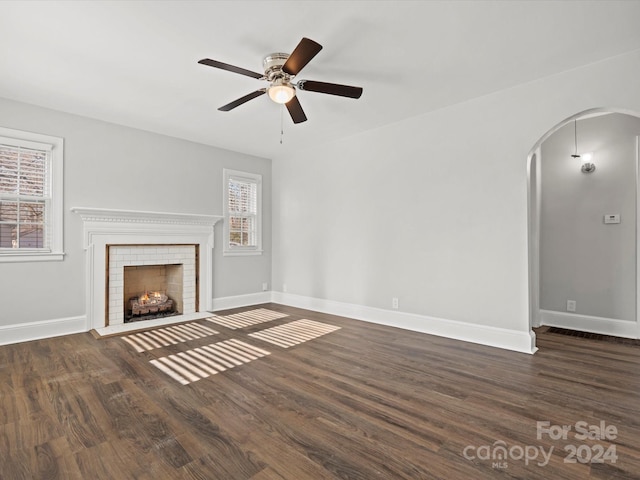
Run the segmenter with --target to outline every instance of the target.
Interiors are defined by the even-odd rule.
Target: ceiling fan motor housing
[[[273,82],[274,80],[279,78],[284,80],[287,82],[290,80],[291,76],[282,71],[282,67],[290,55],[286,53],[272,53],[263,58],[263,66],[266,78],[269,82]]]

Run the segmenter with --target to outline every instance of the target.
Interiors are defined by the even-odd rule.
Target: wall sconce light
[[[584,153],[581,158],[581,171],[584,173],[591,173],[595,171],[596,167],[594,163],[593,162],[593,157],[594,157],[593,153],[589,152],[588,153]]]
[[[594,156],[592,152],[585,153],[581,156],[578,152],[577,143],[577,118],[574,122],[574,133],[575,153],[571,155],[571,157],[579,160],[581,164],[581,169],[582,173],[592,173],[597,169],[593,161]]]

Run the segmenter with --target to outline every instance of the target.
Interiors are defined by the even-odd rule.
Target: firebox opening
[[[124,305],[124,321],[129,322],[143,320],[147,320],[175,315],[183,314],[183,264],[167,264],[164,265],[124,266],[124,275],[123,301]]]

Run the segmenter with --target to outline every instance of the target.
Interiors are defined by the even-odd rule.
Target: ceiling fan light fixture
[[[273,83],[268,89],[268,94],[271,100],[279,104],[285,104],[289,102],[295,95],[295,91],[294,87],[287,83],[285,83],[280,79],[276,79]]]

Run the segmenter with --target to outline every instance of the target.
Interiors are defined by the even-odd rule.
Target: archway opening
[[[638,250],[638,138],[640,134],[640,115],[628,111],[600,108],[581,112],[562,121],[548,131],[536,144],[528,156],[529,218],[529,242],[530,328],[548,327],[630,338],[640,338],[638,318]],[[582,165],[586,153],[592,154],[595,168],[585,171]]]

